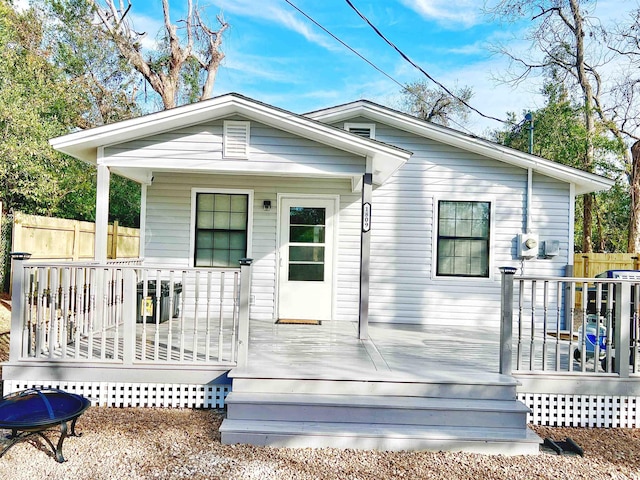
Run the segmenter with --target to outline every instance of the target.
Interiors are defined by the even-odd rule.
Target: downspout
[[[531,201],[533,186],[533,175],[532,168],[529,166],[527,173],[527,182],[525,222],[525,233],[531,233]],[[529,122],[528,149],[530,155],[533,155],[533,140],[534,122],[532,113],[528,112],[525,116],[525,120]]]
[[[527,173],[527,185],[526,196],[525,219],[525,233],[531,233],[531,202],[533,187],[533,173],[532,168],[528,168]]]

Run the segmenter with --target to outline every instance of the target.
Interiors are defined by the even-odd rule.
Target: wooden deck
[[[499,335],[497,329],[422,325],[371,323],[369,327],[370,340],[364,341],[357,339],[357,324],[353,322],[324,322],[320,325],[281,325],[268,321],[250,320],[249,367],[268,365],[272,368],[314,372],[318,374],[331,372],[354,373],[394,372],[426,375],[444,371],[486,372],[497,373],[499,364]]]

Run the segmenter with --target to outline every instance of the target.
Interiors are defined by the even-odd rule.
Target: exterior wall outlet
[[[523,233],[518,235],[517,241],[518,243],[518,249],[517,253],[519,258],[528,259],[537,257],[539,249],[539,239],[537,234],[531,233]]]
[[[546,240],[542,242],[542,256],[546,258],[552,258],[559,255],[560,251],[559,242],[558,240]]]

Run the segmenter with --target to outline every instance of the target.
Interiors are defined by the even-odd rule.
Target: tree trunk
[[[595,127],[593,91],[587,75],[584,53],[584,38],[585,34],[583,28],[584,20],[579,9],[580,5],[578,0],[570,0],[569,4],[572,14],[574,22],[572,29],[576,41],[575,50],[575,65],[579,84],[583,93],[583,103],[586,133],[586,148],[583,168],[588,172],[594,173],[594,162],[595,150],[593,140],[595,133]],[[593,201],[593,194],[586,194],[584,200],[583,239],[583,253],[591,253],[593,250],[592,239]]]
[[[592,237],[593,211],[593,194],[589,193],[584,195],[583,204],[583,230],[582,253],[592,253],[593,251]]]
[[[631,148],[631,153],[632,157],[629,182],[630,186],[630,219],[629,226],[628,253],[640,253],[640,140],[634,143]]]

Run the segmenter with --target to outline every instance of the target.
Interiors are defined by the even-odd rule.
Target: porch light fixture
[[[270,211],[271,209],[271,200],[264,200],[263,203],[263,209],[266,211]]]

